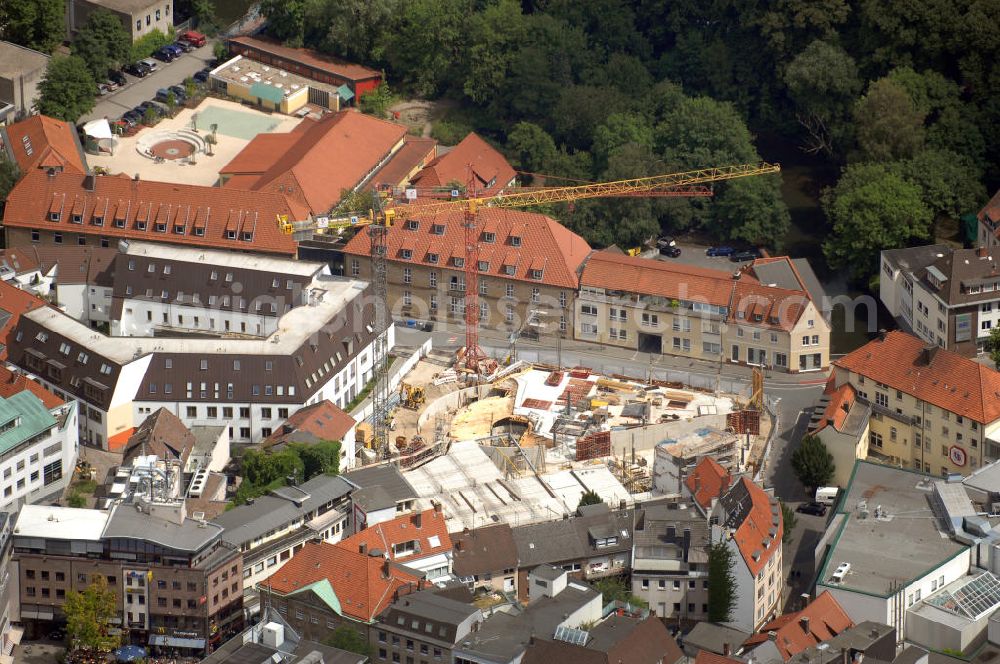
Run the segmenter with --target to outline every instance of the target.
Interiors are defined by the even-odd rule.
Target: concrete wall
[[[946,649],[965,653],[986,641],[989,616],[985,616],[978,621],[970,621],[958,618],[941,610],[925,607],[918,611],[908,611],[906,617],[907,627],[909,631],[909,640],[928,649],[940,651]]]
[[[833,457],[835,465],[835,472],[832,484],[841,487],[846,487],[849,482],[856,461],[867,459],[868,454],[869,428],[867,422],[860,434],[855,436],[839,432],[831,425],[826,426],[819,432],[818,437],[824,444]],[[861,407],[860,403],[854,407]]]

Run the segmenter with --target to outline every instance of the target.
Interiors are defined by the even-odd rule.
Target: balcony
[[[897,413],[896,411],[873,402],[858,395],[857,401],[869,407],[871,411],[899,422],[908,426],[918,426],[916,418]]]

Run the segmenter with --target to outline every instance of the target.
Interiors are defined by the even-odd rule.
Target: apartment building
[[[661,501],[654,503],[647,503],[637,510],[631,566],[631,582],[632,594],[644,600],[657,617],[674,621],[699,621],[708,620],[708,560],[709,528],[707,519],[693,504],[680,501]]]
[[[259,611],[257,585],[274,574],[310,541],[338,542],[346,535],[350,525],[349,495],[353,487],[339,476],[319,475],[299,485],[283,487],[218,515],[212,523],[223,530],[223,540],[242,553],[242,575],[244,594],[244,606],[248,615]]]
[[[87,173],[88,169],[84,151],[77,132],[71,123],[43,115],[34,115],[0,127],[0,149],[10,161],[15,162],[22,174],[39,169],[75,172],[81,174]],[[49,56],[6,42],[0,42],[0,59],[16,70],[18,64],[27,64],[33,60],[38,70],[26,73],[28,78],[22,79],[23,74],[12,72],[0,74],[0,102],[14,98],[18,112],[26,114],[33,105],[37,84],[42,78]]]
[[[978,225],[978,238],[980,246],[991,248],[1000,246],[1000,235],[998,235],[998,228],[1000,228],[1000,191],[999,189],[977,215]]]
[[[454,533],[451,537],[454,544],[453,573],[473,591],[481,589],[498,592],[517,593],[517,574],[518,560],[517,549],[511,526],[505,523],[499,523],[485,527],[472,529],[465,528],[461,533]]]
[[[355,533],[341,543],[344,547],[356,549],[362,553],[379,552],[375,554],[418,572],[429,581],[437,581],[449,576],[452,568],[452,544],[440,503],[435,503],[433,508],[404,515],[362,528],[356,524]]]
[[[78,404],[74,401],[65,402],[22,374],[0,367],[0,468],[2,495],[0,499],[0,510],[13,513],[21,506],[61,494],[72,477],[78,455]]]
[[[173,4],[170,0],[69,0],[66,5],[67,26],[71,36],[82,27],[93,12],[99,10],[109,11],[119,19],[134,42],[154,31],[158,31],[166,35],[173,27],[174,18],[172,14]]]
[[[737,599],[730,625],[744,631],[756,632],[762,624],[776,616],[780,612],[784,582],[782,558],[783,515],[777,499],[746,477],[740,477],[722,494],[711,511],[712,539],[716,542],[724,542],[732,552],[735,563],[732,569],[736,582]]]
[[[399,662],[408,660],[453,662],[453,648],[483,623],[483,614],[476,606],[446,596],[441,590],[434,588],[419,591],[404,595],[389,605],[369,631],[374,663]]]
[[[329,399],[342,408],[361,391],[372,373],[375,311],[366,283],[320,274],[279,310],[272,334],[259,336],[231,333],[145,337],[104,335],[52,308],[41,308],[22,315],[9,342],[8,357],[11,362],[34,375],[57,395],[81,401],[80,438],[92,444],[107,448],[108,439],[137,426],[149,414],[164,407],[190,426],[226,426],[234,444],[254,444],[270,436],[283,421],[303,406]],[[235,270],[221,266],[208,276],[221,283],[235,284]],[[172,283],[164,280],[160,297],[167,301],[179,296]],[[168,262],[148,264],[169,280],[174,269]],[[279,303],[287,290],[287,278],[282,277],[274,297]],[[394,344],[394,330],[391,325],[385,333],[388,349]],[[271,275],[265,285],[270,288],[275,277]],[[229,316],[219,313],[219,322]],[[256,304],[242,303],[253,310]]]
[[[478,213],[479,246],[478,273],[478,296],[481,330],[507,334],[522,329],[532,311],[548,329],[568,337],[572,334],[574,301],[578,283],[578,270],[591,250],[585,240],[549,217],[529,212],[483,208]],[[387,234],[388,304],[392,317],[465,325],[465,231],[461,212],[423,218],[416,216],[392,227]],[[370,240],[368,232],[359,232],[344,247],[346,274],[353,278],[371,279]]]
[[[787,613],[764,625],[758,634],[753,635],[743,644],[744,650],[752,652],[755,658],[765,661],[790,661],[794,656],[853,628],[855,624],[829,591],[824,591],[799,611]]]
[[[857,400],[872,410],[867,422],[869,458],[930,473],[969,473],[1000,457],[1000,372],[902,331],[892,331],[833,362],[831,390],[848,385],[855,391]],[[864,432],[864,426],[854,428]]]
[[[13,538],[13,562],[18,581],[21,619],[31,633],[43,632],[55,620],[60,620],[67,592],[84,590],[98,574],[104,577],[115,594],[119,612],[115,624],[125,631],[127,642],[197,655],[209,652],[243,628],[241,552],[221,539],[221,528],[187,516],[183,502],[139,502],[115,505],[110,511],[31,505],[23,506],[17,518]]]
[[[411,183],[419,200],[420,196],[440,197],[449,198],[453,188],[464,189],[471,185],[478,196],[492,196],[500,194],[516,185],[516,172],[500,152],[472,131],[459,144],[437,156],[413,177]]]
[[[1000,324],[1000,250],[986,246],[975,249],[954,249],[941,244],[921,247],[883,251],[881,259],[880,298],[893,315],[903,323],[904,327],[925,341],[948,349],[968,357],[974,357],[987,351],[987,343],[991,329]]]
[[[680,355],[695,358],[768,367],[791,372],[821,370],[829,365],[829,327],[789,259],[764,259],[743,270],[732,273],[634,257],[608,251],[593,252],[582,269],[575,313],[575,339],[644,352]]]

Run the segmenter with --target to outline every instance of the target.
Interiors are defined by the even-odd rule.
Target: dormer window
[[[981,288],[978,284],[974,286],[969,286],[968,289],[968,293],[971,294],[977,294],[981,292]]]
[[[478,260],[478,270],[482,272],[485,272],[489,270],[489,262],[480,260],[479,262]]]
[[[251,242],[253,238],[253,233],[251,232],[243,232],[242,236],[242,240],[246,242]]]
[[[163,274],[166,275],[170,275],[172,271],[172,266],[170,265],[165,265],[163,269]]]
[[[491,232],[484,232],[482,238],[484,243],[491,243],[489,244],[495,243],[496,238],[495,233]]]
[[[432,224],[431,233],[435,235],[444,235],[445,229],[444,225],[435,223],[436,224]]]
[[[196,227],[194,230],[194,235],[199,237],[204,236],[206,230],[202,227]]]
[[[102,216],[94,216],[92,220],[94,225],[97,226],[103,226],[104,220]]]
[[[174,226],[174,230],[175,234],[182,235],[184,234],[185,230],[183,225],[179,224]]]
[[[50,213],[49,217],[50,221],[56,222],[60,221],[60,213],[56,211],[57,212],[50,212]]]
[[[412,257],[412,250],[408,249],[405,249],[401,250],[401,257],[405,260],[410,260]]]
[[[147,229],[147,225],[146,221],[138,221],[137,220],[136,225],[137,230],[144,231]]]
[[[510,242],[511,246],[516,247],[520,247],[521,245],[521,238],[522,237],[513,235],[511,236],[510,237]]]
[[[406,230],[415,231],[419,229],[419,221],[415,220],[406,220],[404,227]]]
[[[531,278],[535,280],[541,280],[543,277],[543,270],[537,269],[531,269]]]
[[[155,231],[161,233],[165,233],[166,231],[166,223],[158,222],[155,225]]]
[[[73,214],[72,217],[72,223],[81,224],[82,222],[82,215],[80,214]]]
[[[237,236],[236,231],[234,230],[227,230],[226,233],[226,238],[231,240],[235,240]]]
[[[504,273],[509,276],[511,276],[515,275],[516,269],[517,268],[513,265],[505,265],[504,268]]]
[[[453,257],[453,263],[455,267],[463,268],[465,265],[465,259],[462,257]]]
[[[752,319],[756,322],[761,322],[763,318],[763,316],[759,314],[755,314]]]
[[[428,253],[427,256],[427,260],[428,262],[433,264],[437,264],[439,259],[438,254],[434,253]]]
[[[114,222],[114,226],[117,228],[125,228],[126,223],[124,219],[115,219]]]

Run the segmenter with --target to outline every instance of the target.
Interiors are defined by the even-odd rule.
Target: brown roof
[[[161,459],[169,461],[179,461],[183,468],[196,441],[194,436],[179,418],[169,411],[161,407],[146,418],[136,431],[131,435],[123,452],[123,465],[129,465],[136,457],[144,455],[155,455]]]
[[[713,499],[717,498],[728,489],[731,477],[728,471],[712,458],[706,456],[700,460],[693,471],[685,480],[685,484],[696,502],[704,509],[709,508]]]
[[[623,290],[674,299],[701,301],[715,306],[728,307],[733,289],[732,275],[728,272],[629,256],[607,251],[593,252],[586,263],[581,276],[581,285],[614,290]]]
[[[480,208],[478,215],[478,225],[483,230],[482,239],[487,231],[494,234],[494,242],[479,241],[479,261],[487,263],[487,270],[480,270],[480,275],[540,283],[544,285],[576,289],[578,285],[578,269],[591,251],[589,244],[581,237],[546,215],[521,211]],[[464,234],[462,211],[423,217],[415,215],[408,222],[391,227],[387,235],[387,256],[392,262],[417,264],[461,271],[451,259],[463,256]],[[368,257],[370,251],[370,238],[366,232],[359,232],[344,247],[344,253]],[[541,280],[531,278],[531,269],[542,269]],[[505,273],[507,264],[515,268],[513,276]],[[441,235],[432,232],[434,225],[443,227]],[[404,248],[412,253],[410,259],[403,259]],[[513,237],[521,245],[515,247]],[[437,256],[437,263],[430,259]]]
[[[4,367],[0,367],[0,397],[8,398],[25,390],[29,391],[41,400],[44,406],[50,410],[64,404],[63,400],[53,394],[40,384],[31,379],[25,374],[18,371],[12,371]]]
[[[297,442],[341,441],[344,437],[357,423],[354,418],[329,400],[324,400],[303,408],[294,413],[267,438],[262,443],[262,447],[266,448],[287,443],[293,439]]]
[[[769,632],[776,632],[775,645],[784,660],[788,661],[796,654],[833,638],[845,630],[854,626],[853,622],[829,591],[825,591],[801,611],[782,615],[762,626],[759,633],[749,638],[743,645],[747,648],[751,648],[769,640]]]
[[[357,551],[363,543],[369,551],[380,550],[394,561],[404,564],[411,560],[424,558],[451,550],[452,544],[443,513],[433,508],[418,513],[402,515],[391,520],[378,523],[365,529],[338,543],[337,546]],[[397,556],[393,551],[393,546],[415,540],[419,543],[416,553]],[[436,545],[431,539],[436,538]]]
[[[32,246],[25,251],[34,255],[43,273],[48,274],[55,268],[55,282],[60,285],[77,284],[85,284],[108,287],[112,286],[112,267],[115,257],[119,253],[117,249],[91,246],[66,245],[62,246]]]
[[[745,664],[740,660],[703,650],[699,650],[695,660],[695,664]]]
[[[3,127],[0,136],[9,154],[17,163],[22,173],[41,168],[53,168],[84,174],[87,170],[73,125],[64,121],[41,115],[37,115]]]
[[[242,44],[286,59],[290,62],[296,62],[325,71],[343,79],[356,82],[376,78],[381,80],[381,73],[377,71],[364,66],[335,59],[306,48],[293,48],[285,46],[274,40],[263,36],[251,37],[239,36],[229,39],[233,43]]]
[[[523,664],[554,664],[558,663],[589,664],[675,664],[683,659],[684,655],[662,621],[654,616],[650,616],[643,620],[618,616],[611,616],[590,629],[587,643],[583,646],[553,639],[535,637],[526,650],[522,660]]]
[[[901,331],[891,331],[882,339],[877,339],[835,361],[834,365],[861,375],[939,407],[984,424],[1000,419],[1000,372],[937,346],[929,347],[921,339]]]
[[[454,148],[432,161],[418,174],[413,178],[414,186],[423,188],[444,187],[456,181],[464,186],[469,183],[470,173],[474,178],[474,186],[478,195],[494,195],[504,190],[517,174],[501,153],[490,145],[475,133],[470,133]]]
[[[115,238],[139,239],[222,249],[289,255],[296,255],[296,245],[292,237],[279,232],[276,215],[287,214],[296,219],[306,218],[305,208],[287,200],[282,194],[260,192],[252,196],[243,191],[212,187],[135,180],[111,176],[85,176],[75,173],[48,174],[42,171],[32,171],[22,178],[9,195],[3,221],[6,226],[77,232]],[[231,238],[227,233],[228,229],[236,232]]]
[[[284,135],[281,139],[258,137],[220,171],[220,175],[248,175],[259,174],[259,178],[249,189],[283,194],[316,214],[328,213],[340,200],[342,190],[352,190],[366,180],[372,171],[398,149],[407,131],[406,126],[382,120],[350,109],[331,115],[301,131]],[[245,181],[241,181],[239,187],[246,187]],[[234,184],[224,189],[238,186]]]
[[[419,578],[388,563],[385,559],[361,553],[357,550],[324,542],[309,542],[279,570],[258,585],[262,588],[269,588],[274,592],[286,595],[298,592],[317,582],[328,581],[339,601],[343,614],[360,621],[371,622],[391,603],[395,592],[418,582]]]
[[[454,544],[453,571],[457,576],[462,577],[501,572],[506,569],[515,568],[519,565],[517,551],[511,528],[508,524],[502,523],[451,535]]]
[[[995,224],[1000,223],[1000,190],[998,190],[978,214],[979,221],[982,221],[987,219]],[[1000,228],[998,228],[998,232],[1000,232]]]
[[[403,145],[373,177],[373,181],[378,185],[398,187],[402,186],[410,180],[419,169],[427,165],[434,157],[437,142],[435,139],[406,136]]]
[[[953,305],[976,303],[994,299],[993,291],[1000,282],[1000,252],[998,248],[979,248],[977,249],[957,249],[941,252],[930,266],[920,268],[915,271],[916,278],[920,279],[926,288],[942,299],[945,303]],[[932,280],[932,269],[947,278],[937,286]],[[970,287],[976,287],[978,293],[970,293]],[[990,291],[986,291],[984,286],[989,287]]]
[[[28,312],[49,305],[46,301],[5,281],[0,281],[0,360],[6,361],[8,357],[8,352],[12,342],[11,337],[18,325],[21,315]]]
[[[0,252],[0,260],[12,269],[15,274],[22,274],[35,271],[45,271],[39,261],[34,245],[27,247],[14,247],[5,249]]]

